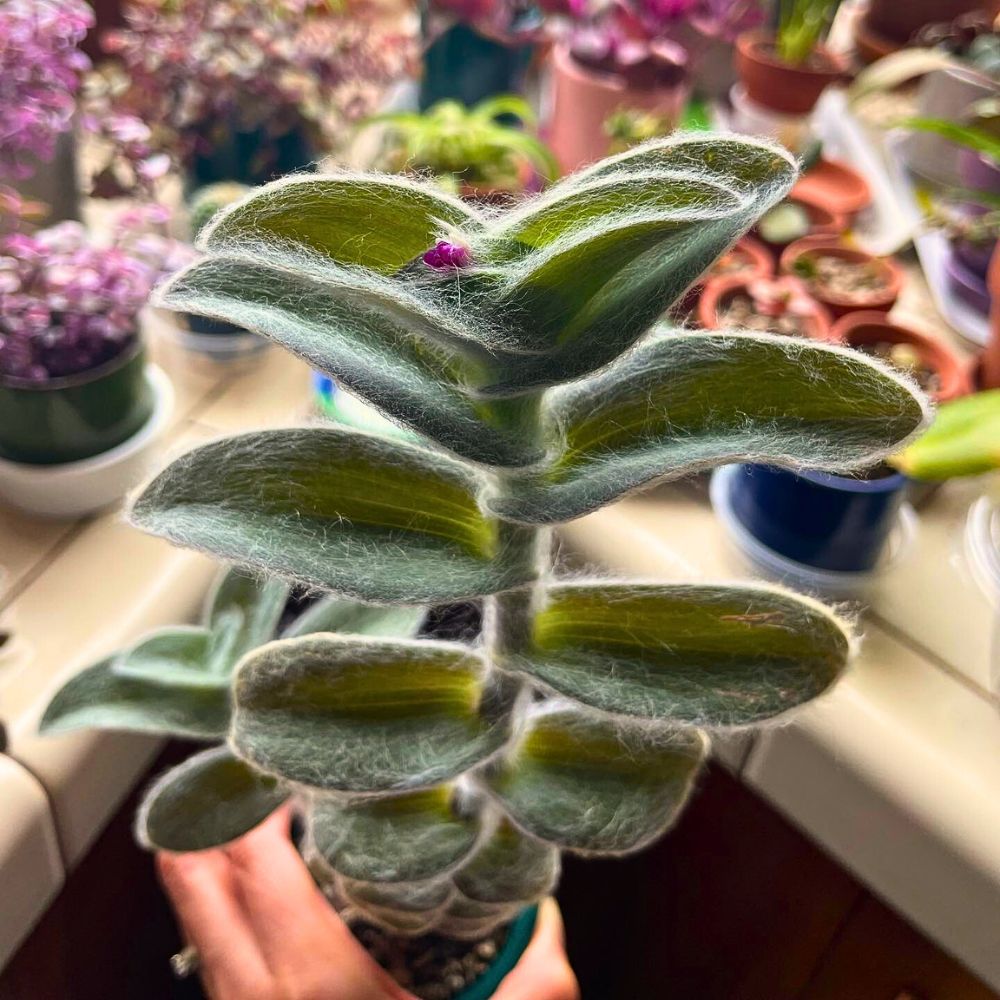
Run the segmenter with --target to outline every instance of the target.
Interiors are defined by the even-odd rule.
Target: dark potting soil
[[[882,341],[872,344],[866,344],[860,349],[865,353],[882,359],[913,378],[924,391],[932,394],[940,390],[940,376],[936,371],[923,363],[917,350],[911,345]]]
[[[753,301],[749,296],[737,294],[727,302],[719,317],[725,327],[732,326],[758,331],[803,337],[808,336],[807,317],[789,313],[776,316],[764,315],[756,312]]]
[[[352,927],[353,932],[375,961],[390,974],[397,983],[423,1000],[449,1000],[485,972],[507,940],[508,926],[502,926],[478,941],[458,941],[433,934],[412,938],[394,936],[371,924],[359,923]]]

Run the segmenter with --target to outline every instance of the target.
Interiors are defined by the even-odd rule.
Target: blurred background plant
[[[393,173],[409,172],[432,176],[447,190],[465,195],[519,193],[557,177],[560,171],[552,153],[536,134],[537,122],[534,112],[526,100],[516,95],[502,95],[484,100],[470,109],[455,101],[441,101],[422,114],[401,112],[375,116],[366,122],[366,127],[383,127],[385,131],[375,166]]]
[[[88,82],[86,106],[89,124],[107,140],[107,155],[95,177],[95,190],[104,195],[128,193],[162,175],[172,163],[200,184],[222,179],[259,183],[279,173],[302,168],[336,145],[348,124],[372,112],[385,85],[409,69],[414,43],[401,22],[378,15],[379,8],[363,0],[286,0],[255,3],[244,0],[131,0],[124,8],[125,27],[105,32],[101,47],[110,58]]]
[[[794,65],[806,63],[827,32],[841,0],[780,0],[778,8],[778,18],[776,38],[776,53],[782,61]]]
[[[155,284],[189,260],[189,248],[154,230],[166,221],[165,211],[157,206],[146,206],[128,211],[119,217],[106,244],[95,242],[80,223],[70,221],[33,233],[13,233],[0,240],[0,376],[38,382],[91,370],[118,356],[138,337],[138,316]]]

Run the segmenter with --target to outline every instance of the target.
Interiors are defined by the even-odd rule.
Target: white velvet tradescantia
[[[711,730],[760,724],[823,694],[845,669],[852,647],[850,628],[823,605],[779,588],[756,584],[677,584],[556,578],[550,563],[550,529],[645,485],[739,459],[849,471],[893,454],[928,421],[928,403],[910,382],[869,357],[819,343],[743,332],[669,331],[656,326],[663,313],[760,215],[784,196],[796,176],[795,162],[779,147],[751,138],[699,134],[656,141],[585,169],[507,213],[478,210],[410,180],[367,175],[296,177],[257,190],[219,214],[200,236],[206,255],[159,291],[161,305],[230,322],[273,339],[359,394],[413,436],[406,442],[333,425],[246,433],[197,448],[164,470],[132,503],[134,524],[275,581],[293,582],[334,594],[272,643],[175,633],[162,645],[94,669],[115,675],[110,688],[76,679],[57,699],[49,725],[112,724],[139,712],[102,704],[106,691],[143,683],[142,708],[189,735],[227,731],[227,746],[200,755],[153,786],[139,818],[139,835],[148,846],[188,851],[233,839],[289,795],[305,810],[307,855],[338,903],[397,933],[477,937],[553,888],[564,849],[587,855],[624,854],[651,842],[678,817],[706,756]],[[483,598],[484,630],[473,644],[413,638],[414,606]],[[197,672],[210,648],[243,651],[235,670]]]

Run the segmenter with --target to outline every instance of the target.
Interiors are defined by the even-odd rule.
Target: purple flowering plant
[[[31,177],[40,161],[48,162],[54,154],[57,137],[71,128],[78,93],[83,75],[90,65],[88,57],[77,48],[93,23],[93,11],[83,0],[3,0],[0,4],[0,179],[15,181]]]
[[[154,284],[190,261],[192,250],[149,227],[163,226],[167,213],[159,206],[148,205],[130,210],[118,218],[108,245],[97,245],[78,222],[64,222],[33,234],[13,233],[0,239],[0,378],[23,380],[36,383],[92,370],[126,351],[138,338],[138,317]]]
[[[565,4],[564,19],[555,32],[567,35],[574,58],[592,70],[624,76],[633,86],[644,87],[673,85],[696,73],[698,61],[705,47],[713,40],[731,41],[739,34],[762,23],[765,16],[764,0],[602,0],[545,0]]]
[[[101,46],[111,58],[88,81],[86,124],[107,139],[108,157],[95,179],[95,194],[117,195],[149,187],[172,166],[187,167],[197,155],[207,155],[233,131],[263,130],[271,138],[299,130],[318,153],[331,149],[347,124],[372,112],[384,86],[409,70],[415,49],[404,18],[394,20],[365,0],[131,0],[124,5],[125,27],[104,33]]]

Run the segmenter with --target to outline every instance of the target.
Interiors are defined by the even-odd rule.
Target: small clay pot
[[[854,263],[872,265],[883,277],[883,283],[879,289],[867,291],[852,298],[838,296],[812,284],[803,278],[809,288],[810,294],[825,306],[835,318],[860,310],[889,311],[897,300],[905,278],[902,268],[891,258],[881,258],[860,250],[844,246],[835,240],[811,236],[788,245],[780,257],[780,272],[802,277],[796,269],[796,262],[804,256],[811,254],[836,257]]]
[[[817,201],[813,193],[792,191],[785,200],[802,206],[809,218],[809,226],[806,238],[822,237],[829,238],[838,237],[849,228],[849,220],[847,216],[834,211]],[[753,232],[755,237],[773,253],[779,256],[787,246],[796,241],[778,242],[765,238],[758,225]]]
[[[822,206],[836,215],[850,217],[871,204],[871,194],[869,186],[864,177],[843,163],[821,159],[804,174],[792,189],[791,195]]]
[[[846,79],[846,67],[822,45],[816,46],[807,64],[791,65],[780,60],[775,53],[775,36],[767,31],[751,31],[738,36],[736,44],[736,61],[737,71],[751,101],[765,108],[784,114],[807,114],[812,111],[823,91],[831,84]]]
[[[1000,250],[995,250],[992,256],[987,276],[987,284],[991,300],[990,311],[990,337],[979,361],[978,370],[979,387],[983,389],[1000,388]]]
[[[546,137],[564,172],[568,173],[607,155],[611,139],[605,130],[605,122],[615,112],[622,109],[636,110],[657,115],[672,127],[679,119],[689,93],[689,84],[681,83],[666,87],[639,88],[631,86],[619,75],[593,71],[574,59],[567,43],[558,43],[553,47],[551,55],[551,72],[553,92],[552,114]]]
[[[697,315],[699,325],[705,329],[723,329],[723,322],[720,315],[724,307],[732,297],[741,292],[745,292],[749,296],[749,285],[755,280],[737,276],[710,279],[705,285],[698,302]],[[812,315],[806,317],[806,334],[809,339],[821,341],[832,341],[832,318],[824,306],[817,301],[812,300],[814,308]]]
[[[775,262],[773,256],[765,246],[757,240],[749,236],[744,236],[726,254],[722,255],[700,281],[691,287],[671,312],[677,315],[687,315],[696,309],[706,282],[721,277],[740,277],[744,282],[763,277],[771,277],[774,272]],[[751,269],[745,272],[725,274],[716,273],[716,269],[724,258],[730,254],[738,254],[746,259]]]
[[[983,10],[996,14],[996,3],[992,0],[871,0],[864,18],[870,28],[884,38],[896,43],[897,47],[904,46],[914,34],[926,25],[953,21],[963,14]]]
[[[867,18],[863,16],[856,19],[853,28],[853,35],[856,54],[862,63],[869,65],[901,49],[903,44],[881,34],[877,29],[872,27]]]
[[[932,395],[937,402],[945,402],[969,393],[971,389],[971,380],[967,364],[945,345],[933,338],[910,328],[893,322],[883,313],[872,311],[859,311],[843,316],[834,323],[832,330],[833,339],[849,347],[862,350],[867,346],[881,343],[904,344],[913,347],[920,357],[922,364],[936,373],[939,381],[939,387]]]

